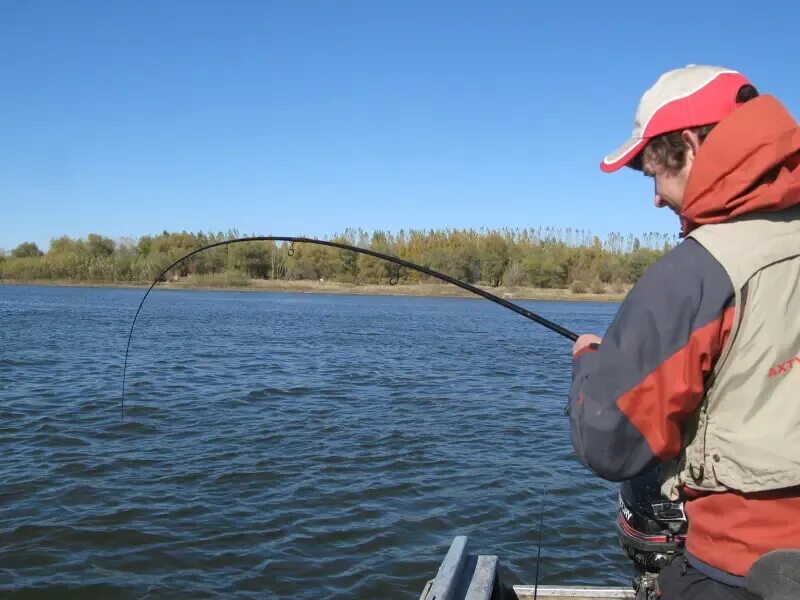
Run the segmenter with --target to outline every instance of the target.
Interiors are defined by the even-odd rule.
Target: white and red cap
[[[716,123],[728,116],[736,107],[736,97],[739,89],[750,82],[739,72],[719,67],[702,65],[690,65],[664,73],[641,98],[635,117],[632,135],[624,144],[604,158],[600,165],[603,172],[613,172],[630,163],[653,137],[673,131]]]

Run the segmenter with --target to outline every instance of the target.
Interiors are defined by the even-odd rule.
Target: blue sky
[[[663,71],[690,63],[717,64],[741,70],[763,91],[780,97],[794,115],[800,116],[800,85],[796,29],[800,10],[795,2],[758,3],[582,2],[287,1],[281,2],[36,2],[5,0],[0,7],[0,248],[10,249],[27,239],[46,247],[50,237],[98,232],[115,238],[174,230],[228,230],[259,234],[324,235],[352,227],[392,230],[415,228],[578,227],[603,235],[609,232],[677,231],[676,217],[653,208],[651,182],[632,172],[602,175],[597,163],[629,135],[637,99]]]

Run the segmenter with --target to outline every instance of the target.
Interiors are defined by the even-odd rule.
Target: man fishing
[[[654,206],[668,207],[680,217],[683,241],[652,266],[628,294],[604,338],[582,334],[574,345],[570,417],[573,444],[581,461],[604,479],[622,482],[662,464],[663,493],[673,500],[683,499],[689,525],[685,551],[658,575],[661,599],[758,599],[746,588],[748,572],[757,560],[775,549],[800,548],[800,127],[776,98],[760,94],[740,72],[716,67],[691,65],[663,74],[639,101],[632,138],[600,163],[605,173],[628,166],[655,180]]]

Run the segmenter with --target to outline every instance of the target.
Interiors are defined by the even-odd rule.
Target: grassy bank
[[[236,273],[232,275],[225,274],[211,275],[192,275],[158,284],[158,289],[216,290],[278,292],[414,296],[433,297],[475,297],[475,295],[448,284],[425,283],[388,285],[380,284],[370,284],[358,285],[335,282],[306,280],[274,280],[250,279]],[[496,295],[509,299],[521,299],[562,301],[566,300],[620,302],[625,296],[625,291],[585,292],[580,293],[565,289],[501,286],[497,287],[477,286]],[[3,280],[5,284],[49,285],[62,286],[136,288],[146,288],[150,284],[110,283],[99,283],[65,279],[59,280]]]

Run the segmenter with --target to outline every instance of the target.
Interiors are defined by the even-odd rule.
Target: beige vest
[[[750,492],[778,489],[800,485],[800,207],[778,213],[749,215],[726,223],[701,226],[690,235],[713,255],[730,277],[736,294],[734,325],[706,387],[707,391],[702,403],[685,428],[682,453],[676,460],[665,466],[663,492],[675,501],[681,485],[708,491],[736,490]]]

